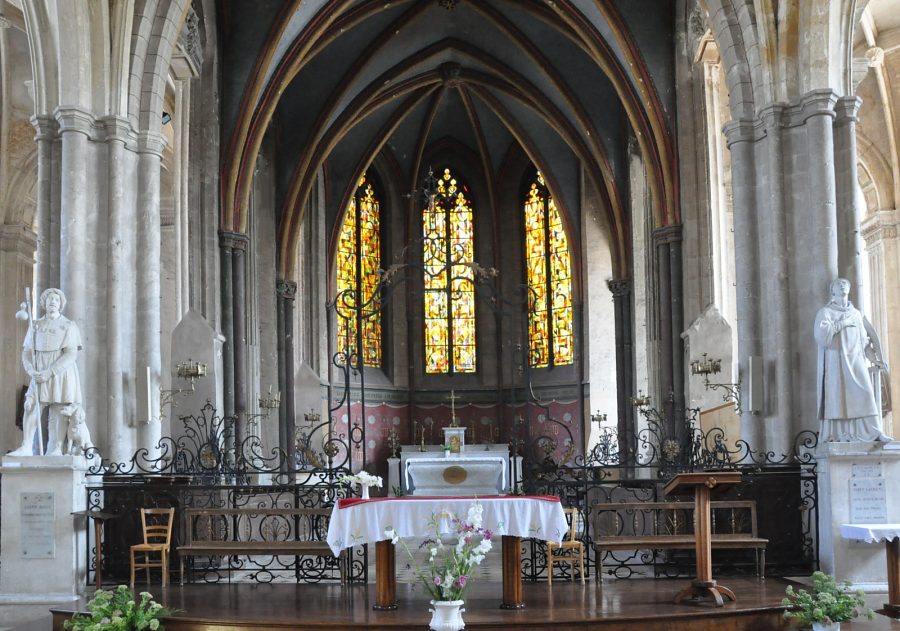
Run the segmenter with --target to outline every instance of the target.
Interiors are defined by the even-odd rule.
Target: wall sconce
[[[691,361],[690,366],[692,375],[703,376],[704,380],[704,386],[707,391],[720,389],[724,391],[722,398],[724,402],[732,402],[735,407],[735,411],[739,414],[741,413],[740,386],[740,380],[736,383],[711,383],[709,380],[709,374],[717,374],[721,372],[722,359],[709,359],[707,353],[703,353],[703,359],[698,359]]]
[[[280,408],[280,399],[281,393],[279,391],[272,393],[273,388],[270,384],[267,397],[259,397],[258,404],[260,409],[269,410]]]
[[[176,376],[181,379],[190,380],[190,388],[181,388],[166,390],[160,387],[160,409],[169,403],[175,408],[175,397],[180,394],[186,394],[195,392],[195,380],[207,375],[207,364],[194,361],[189,358],[186,362],[179,362],[176,366]],[[149,380],[149,371],[148,373],[148,382]]]
[[[247,421],[254,421],[261,418],[268,418],[270,411],[276,409],[280,406],[280,391],[273,393],[273,388],[270,384],[267,397],[260,396],[258,399],[258,408],[264,412],[246,415]]]
[[[651,402],[649,395],[644,395],[640,389],[639,390],[638,395],[631,397],[630,402],[633,407],[642,408],[649,407]]]
[[[701,375],[705,377],[711,374],[718,374],[721,370],[721,359],[709,359],[707,353],[703,353],[703,359],[694,360],[690,363],[691,373],[693,375]]]

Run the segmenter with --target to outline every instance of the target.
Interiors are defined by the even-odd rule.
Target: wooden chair
[[[569,533],[559,544],[547,541],[548,569],[548,585],[552,585],[553,567],[556,561],[567,563],[571,566],[572,580],[574,581],[575,564],[578,563],[580,570],[581,581],[583,585],[585,579],[584,566],[584,543],[576,539],[575,532],[578,519],[578,508],[564,508],[569,524]]]
[[[134,545],[130,549],[131,571],[130,586],[135,587],[135,569],[145,569],[147,574],[147,583],[150,584],[150,568],[160,568],[162,573],[162,586],[167,585],[168,575],[168,557],[169,557],[175,508],[141,508],[141,519],[143,534],[143,543]],[[135,556],[143,554],[143,561],[137,562]],[[159,554],[160,558],[155,560],[151,557],[155,554]]]

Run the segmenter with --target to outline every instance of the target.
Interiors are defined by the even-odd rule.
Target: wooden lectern
[[[733,601],[737,600],[734,593],[729,589],[716,583],[712,576],[711,547],[711,522],[710,497],[712,492],[722,490],[741,482],[742,476],[740,472],[724,471],[711,472],[685,473],[676,475],[664,487],[664,494],[685,495],[693,494],[695,503],[695,542],[697,575],[690,586],[684,588],[676,595],[674,602],[678,605],[686,596],[696,599],[707,594],[713,598],[717,607],[724,606],[723,596]]]

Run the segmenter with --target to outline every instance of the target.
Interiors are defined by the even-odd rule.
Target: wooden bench
[[[623,550],[671,550],[676,549],[691,550],[695,547],[693,510],[694,502],[625,502],[593,505],[594,544],[597,554],[598,575],[602,577],[603,554],[608,551]],[[757,527],[756,502],[745,500],[732,501],[711,501],[712,532],[711,549],[751,549],[755,551],[757,577],[765,576],[765,552],[768,540],[758,536]]]
[[[186,540],[184,544],[176,547],[180,565],[180,582],[184,585],[184,558],[191,556],[307,556],[335,557],[324,539],[332,509],[294,508],[190,508],[185,510],[185,526]],[[346,555],[338,556],[341,583],[345,583],[345,571]]]

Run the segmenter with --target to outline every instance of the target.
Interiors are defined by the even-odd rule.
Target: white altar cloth
[[[889,541],[900,536],[900,524],[896,523],[889,523],[885,524],[841,524],[841,534],[843,538],[864,541],[868,543],[876,543],[880,541]]]
[[[483,508],[483,527],[491,531],[492,536],[508,536],[529,537],[558,542],[569,529],[559,498],[554,496],[489,496],[480,498],[429,497],[373,498],[365,501],[357,498],[341,499],[334,505],[328,529],[327,541],[335,556],[348,547],[385,540],[384,529],[393,528],[401,538],[434,535],[429,530],[429,523],[433,515],[438,513],[448,533],[451,528],[452,514],[464,520],[473,501],[479,501]]]

